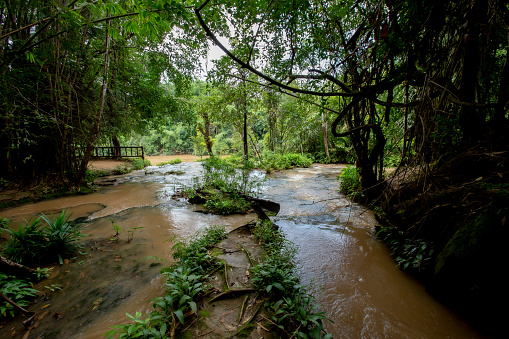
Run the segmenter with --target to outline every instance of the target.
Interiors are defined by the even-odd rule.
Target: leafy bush
[[[272,169],[280,170],[283,169],[288,169],[296,167],[308,167],[312,165],[312,160],[309,156],[294,153],[290,153],[280,154],[269,151],[263,152],[261,161],[259,161],[258,166],[265,169],[268,173]]]
[[[22,307],[28,306],[29,302],[31,298],[35,297],[38,291],[32,288],[32,284],[24,280],[11,276],[5,274],[0,272],[0,293],[6,296],[11,300],[18,305]],[[13,308],[13,306],[3,299],[0,299],[0,319],[7,317],[14,317],[18,311]]]
[[[432,242],[422,239],[411,239],[405,238],[403,232],[394,227],[383,227],[377,231],[376,236],[389,246],[393,254],[392,254],[399,268],[403,270],[417,273],[426,271],[431,268],[431,266],[434,256],[435,248]]]
[[[207,201],[203,206],[215,213],[223,215],[228,215],[238,213],[246,213],[251,207],[251,203],[242,197],[241,197],[234,193],[230,194],[225,194],[221,192],[210,192],[212,193],[207,195]]]
[[[147,166],[151,166],[151,164],[149,160],[140,158],[134,158],[130,160],[130,163],[132,170],[140,170]]]
[[[248,194],[256,188],[260,183],[258,179],[250,175],[253,168],[252,163],[248,161],[243,162],[242,166],[236,166],[227,160],[216,157],[211,157],[204,160],[202,164],[204,170],[203,172],[202,187],[207,188],[212,188],[220,190],[224,192],[236,192],[244,194]]]
[[[70,255],[74,253],[78,250],[77,240],[84,235],[68,220],[71,216],[67,211],[63,211],[56,219],[53,215],[49,216],[42,214],[41,218],[47,223],[48,227],[44,229],[44,234],[47,242],[44,247],[45,254],[54,257],[58,257],[61,264],[62,264],[62,257]]]
[[[344,194],[353,199],[358,198],[362,196],[362,188],[359,175],[356,168],[352,166],[346,166],[342,171],[340,175],[337,179],[340,181],[340,191]]]
[[[62,258],[76,252],[78,249],[77,241],[82,235],[76,227],[69,220],[71,215],[64,211],[58,217],[41,215],[41,217],[27,221],[19,226],[17,230],[7,226],[1,228],[0,231],[5,232],[10,236],[9,240],[3,245],[3,254],[8,258],[13,261],[27,265],[57,259],[62,263]],[[43,220],[47,225],[43,227]]]
[[[202,274],[215,265],[215,259],[206,251],[212,246],[226,237],[226,231],[224,226],[216,226],[209,228],[202,234],[198,234],[195,239],[186,244],[186,241],[177,241],[172,248],[173,252],[173,258],[177,260],[179,265],[190,268],[195,273],[202,273]]]
[[[0,229],[1,232],[6,232],[9,236],[9,240],[3,244],[3,254],[12,261],[29,265],[35,262],[43,253],[44,246],[46,242],[44,231],[42,229],[43,224],[40,218],[35,219],[31,219],[24,224],[20,224],[17,231],[6,224],[5,226]]]

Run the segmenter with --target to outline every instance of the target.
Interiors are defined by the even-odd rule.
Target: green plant
[[[3,254],[11,260],[20,263],[29,265],[36,261],[43,253],[44,246],[46,243],[45,234],[42,228],[43,224],[42,223],[41,218],[27,220],[24,224],[20,224],[17,230],[10,227],[4,222],[5,226],[0,229],[3,232],[7,233],[10,238],[3,246]]]
[[[122,164],[124,165],[118,165],[114,168],[112,172],[117,175],[126,174],[130,172],[131,172],[132,168],[128,165],[126,164]]]
[[[295,271],[294,261],[296,253],[296,246],[291,242],[286,240],[281,232],[274,228],[270,221],[263,222],[259,221],[253,231],[255,235],[262,243],[267,252],[267,256],[264,261],[251,269],[253,285],[260,291],[267,296],[268,300],[265,304],[266,308],[271,311],[271,320],[284,335],[289,337],[310,338],[330,338],[330,335],[322,336],[323,328],[323,320],[327,320],[324,312],[317,312],[317,306],[313,306],[314,298],[306,292],[305,287],[301,285],[299,276]]]
[[[162,270],[162,272],[166,279],[165,285],[167,289],[166,294],[153,300],[153,306],[154,310],[145,320],[141,319],[141,313],[137,312],[135,316],[127,314],[133,323],[114,326],[107,334],[109,338],[133,338],[137,337],[152,338],[168,338],[167,331],[172,331],[181,324],[185,324],[185,318],[189,311],[197,313],[196,298],[206,291],[204,283],[206,272],[217,265],[215,258],[208,253],[209,248],[226,237],[226,231],[224,226],[214,226],[201,233],[197,233],[188,243],[183,240],[176,241],[173,247],[173,256],[177,263]],[[152,257],[150,258],[165,261],[164,259]]]
[[[57,257],[62,265],[62,257],[75,253],[79,249],[78,239],[84,235],[69,221],[71,214],[64,210],[58,217],[51,215],[49,217],[43,214],[40,217],[47,223],[48,227],[44,228],[44,232],[47,242],[44,246],[45,255]]]
[[[140,170],[147,166],[151,166],[151,165],[150,161],[145,159],[139,158],[134,158],[130,160],[131,170]]]
[[[6,296],[21,307],[28,306],[29,300],[35,296],[39,292],[33,288],[31,283],[21,279],[11,276],[5,274],[0,272],[0,292]],[[10,316],[12,317],[16,315],[17,311],[13,307],[13,306],[6,301],[0,298],[0,319],[6,317]]]
[[[178,164],[182,162],[183,161],[179,158],[177,158],[164,162],[160,162],[162,163],[157,164],[157,166],[171,165]]]
[[[119,232],[124,231],[117,225],[116,225],[114,220],[112,219],[107,219],[110,221],[115,232],[115,233],[110,239],[110,241],[116,241],[117,245],[119,241]]]
[[[220,192],[213,192],[207,195],[207,200],[204,207],[217,213],[223,215],[228,215],[236,213],[244,213],[248,211],[251,206],[250,202],[234,193],[230,194],[225,194],[219,191]]]
[[[393,227],[383,227],[377,231],[376,236],[389,246],[392,252],[398,267],[406,271],[421,272],[430,269],[434,257],[435,249],[434,244],[427,240],[423,239],[411,239],[405,238],[403,232],[399,231]]]
[[[122,324],[113,326],[110,331],[106,333],[107,338],[169,338],[166,334],[167,330],[167,324],[161,318],[159,314],[155,314],[153,319],[150,315],[144,319],[146,320],[141,319],[141,312],[136,312],[135,316],[128,313],[126,313],[127,317],[133,322],[126,324]]]
[[[1,188],[5,188],[9,186],[11,183],[10,181],[1,177],[0,178],[0,186]]]
[[[341,192],[351,198],[354,199],[362,197],[362,188],[360,178],[356,168],[353,166],[346,166],[342,171],[340,175],[337,179],[340,181],[340,192]]]
[[[62,289],[62,285],[58,284],[52,284],[49,286],[43,286],[52,292],[54,292],[56,290],[60,290]]]
[[[134,228],[130,228],[132,229],[127,231],[128,235],[128,237],[127,242],[131,242],[133,240],[134,234],[136,230],[144,228],[145,227],[132,227]]]
[[[212,267],[214,267],[216,263],[215,257],[208,253],[207,249],[226,237],[226,231],[224,226],[213,226],[213,227],[206,229],[203,234],[197,234],[194,239],[189,242],[189,245],[183,240],[176,241],[172,248],[174,259],[178,260],[179,265],[188,267],[195,273],[199,273],[203,274]]]
[[[38,281],[49,277],[50,275],[50,273],[53,269],[53,267],[45,267],[47,268],[36,267],[34,274],[36,275]]]

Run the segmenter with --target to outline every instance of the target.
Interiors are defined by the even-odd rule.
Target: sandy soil
[[[185,154],[183,155],[166,155],[150,156],[146,156],[145,159],[150,161],[151,165],[156,165],[160,163],[169,161],[178,158],[182,160],[182,162],[193,162],[200,159],[205,158],[189,154]],[[121,165],[126,161],[119,160],[101,159],[96,160],[91,160],[89,163],[89,167],[98,170],[113,170],[116,166]]]

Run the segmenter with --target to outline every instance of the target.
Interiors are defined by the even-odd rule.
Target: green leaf
[[[182,310],[178,309],[180,310],[176,310],[174,313],[182,324],[184,324],[184,316]]]

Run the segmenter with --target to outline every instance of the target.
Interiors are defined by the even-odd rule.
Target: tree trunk
[[[472,7],[469,12],[466,27],[467,33],[464,39],[464,44],[463,65],[461,78],[460,99],[464,102],[476,102],[476,88],[478,81],[478,73],[480,61],[480,26],[484,23],[487,10],[487,1],[483,0],[473,0]],[[470,142],[477,140],[482,136],[485,126],[485,122],[483,117],[475,107],[465,105],[461,108],[459,120],[464,140]]]
[[[325,152],[327,159],[330,160],[329,148],[328,141],[328,122],[327,124],[328,118],[328,110],[324,118],[324,114],[323,112],[321,113],[322,121],[322,127],[323,137]]]
[[[96,140],[99,135],[102,121],[107,89],[108,87],[108,77],[110,62],[110,38],[107,30],[106,33],[106,44],[105,49],[104,70],[101,94],[100,97],[97,118],[91,132],[91,137],[86,148],[77,173],[76,177],[75,184],[79,187],[83,180],[85,176],[87,168],[94,146]],[[107,27],[109,27],[109,21],[108,19]]]

